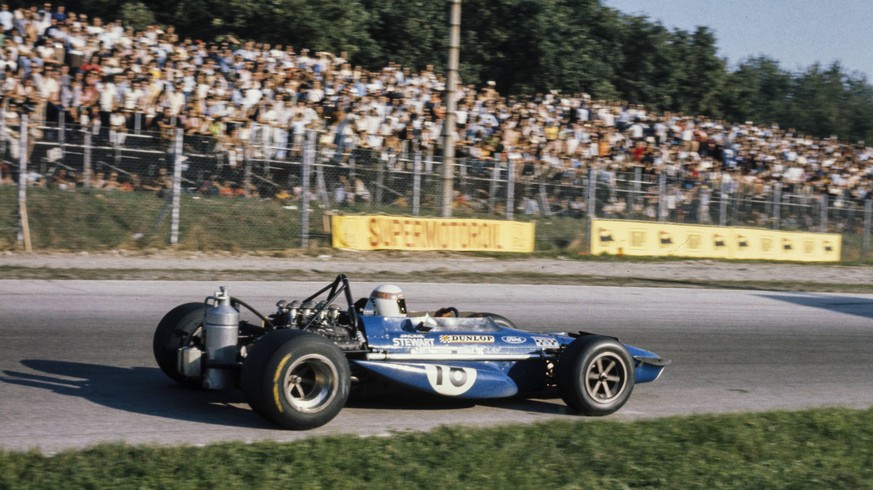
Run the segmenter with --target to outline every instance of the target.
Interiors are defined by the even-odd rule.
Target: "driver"
[[[405,317],[407,313],[404,294],[401,289],[395,285],[386,284],[376,287],[371,293],[363,312],[366,315],[370,315],[390,317]]]

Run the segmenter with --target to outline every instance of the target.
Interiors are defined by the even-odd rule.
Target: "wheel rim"
[[[336,394],[338,375],[336,368],[326,357],[318,354],[310,354],[297,359],[286,371],[283,382],[283,391],[285,399],[294,410],[300,412],[318,412],[331,402]]]
[[[585,388],[590,398],[595,402],[601,404],[608,404],[619,398],[627,386],[627,366],[621,356],[611,352],[604,352],[595,357],[589,365],[585,374]]]

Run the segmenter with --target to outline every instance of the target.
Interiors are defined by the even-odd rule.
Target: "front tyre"
[[[181,347],[192,346],[203,348],[203,331],[202,327],[206,308],[203,302],[198,303],[188,303],[178,306],[166,314],[159,323],[155,331],[153,339],[153,350],[156,361],[161,370],[169,377],[185,387],[194,388],[200,388],[202,379],[186,377],[178,371],[178,352]]]
[[[574,340],[561,355],[557,369],[557,380],[559,392],[565,403],[572,409],[585,415],[602,416],[613,413],[621,408],[630,397],[634,384],[634,366],[630,355],[625,347],[615,339],[601,336],[585,336]]]
[[[249,403],[256,412],[283,427],[296,430],[312,429],[326,424],[336,416],[345,404],[349,395],[351,375],[348,363],[343,352],[327,339],[318,335],[297,330],[278,330],[264,336],[251,347],[243,365],[241,377],[242,389]]]

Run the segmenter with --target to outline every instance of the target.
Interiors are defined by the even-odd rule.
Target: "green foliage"
[[[169,246],[170,230],[170,206],[165,200],[145,192],[132,193],[79,190],[75,192],[47,189],[30,188],[27,202],[32,243],[35,250],[70,250],[93,251],[116,249],[164,248]],[[181,202],[179,248],[190,250],[230,251],[247,250],[280,249],[299,247],[300,224],[297,209],[284,209],[280,201],[272,200],[220,198],[198,198],[184,196]],[[18,218],[15,197],[16,189],[0,186],[0,204],[9,203],[0,207],[0,250],[11,248],[14,241]],[[314,216],[312,222],[320,224]]]
[[[132,26],[136,30],[141,30],[150,25],[155,24],[155,17],[150,9],[146,5],[139,1],[133,1],[135,2],[125,3],[121,9],[121,17],[126,25]]]
[[[374,43],[369,50],[358,50],[353,60],[371,68],[383,67],[394,61],[402,66],[418,69],[424,68],[429,63],[442,70],[445,65],[447,56],[445,52],[448,42],[446,8],[442,3],[424,0],[413,0],[401,2],[390,0],[362,0],[363,7],[369,14],[370,21],[366,31]]]
[[[628,423],[610,421],[550,422],[527,426],[494,428],[445,427],[426,433],[411,433],[382,438],[362,438],[347,436],[315,437],[292,443],[259,442],[254,444],[228,443],[204,447],[169,447],[157,448],[108,445],[46,457],[34,452],[20,453],[0,452],[0,488],[263,488],[294,487],[339,489],[368,487],[391,488],[869,488],[873,483],[873,410],[819,409],[810,411],[669,418]]]
[[[771,123],[791,114],[792,88],[792,76],[780,68],[777,61],[763,56],[746,60],[740,64],[736,70],[727,77],[721,99],[721,112],[729,119],[735,121],[751,120],[757,123]]]
[[[137,250],[170,248],[170,208],[167,201],[147,192],[111,192],[80,189],[74,192],[54,189],[28,188],[27,203],[33,248],[37,251],[63,250],[96,251],[119,249]],[[300,247],[300,215],[295,203],[284,204],[276,199],[210,198],[184,195],[181,201],[179,244],[174,248],[199,251],[282,250]],[[539,254],[573,254],[587,250],[586,220],[563,216],[536,218],[535,251]],[[16,186],[0,186],[0,251],[16,249],[19,223]],[[331,240],[327,214],[317,206],[313,206],[309,221],[310,244],[329,245]],[[843,233],[843,261],[866,261],[861,234]],[[354,204],[342,210],[349,214],[409,214],[409,209],[388,205]],[[454,216],[463,218],[502,219],[486,212],[458,211]],[[438,216],[439,208],[422,206],[422,216]],[[532,220],[529,216],[515,215],[517,221]]]

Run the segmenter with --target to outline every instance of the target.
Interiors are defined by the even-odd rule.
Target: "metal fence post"
[[[697,217],[696,224],[709,224],[710,220],[709,213],[709,200],[712,193],[704,186],[696,188],[697,200],[697,210],[696,208]]]
[[[243,161],[243,195],[246,197],[252,197],[251,192],[252,158],[251,150],[249,146],[244,146],[242,153]]]
[[[829,201],[827,192],[821,196],[820,203],[821,208],[820,213],[820,232],[826,233],[828,228],[828,207]]]
[[[458,158],[458,180],[460,185],[460,189],[463,194],[468,194],[469,190],[468,171],[469,159],[468,157]]]
[[[29,156],[27,151],[28,145],[29,130],[28,115],[21,113],[19,120],[19,211],[20,224],[19,243],[24,245],[25,251],[28,253],[32,252],[32,246],[29,225],[29,219],[27,211],[27,187],[28,173],[27,169]]]
[[[381,206],[383,203],[383,197],[385,185],[385,172],[386,162],[379,158],[376,165],[376,186],[373,195],[373,201],[375,205]]]
[[[113,162],[116,167],[122,167],[123,163],[122,146],[118,143],[117,138],[113,138],[108,142],[112,146],[113,152]],[[104,131],[101,127],[101,133]]]
[[[355,148],[350,149],[350,152],[348,160],[349,168],[349,175],[348,179],[353,189],[355,189],[355,185],[357,177],[356,164],[357,166],[357,158],[356,153]],[[304,143],[304,149],[305,147],[305,141]]]
[[[641,192],[642,168],[637,166],[634,170],[633,192],[629,194],[627,209],[628,216],[632,218],[635,216],[635,212],[636,204]]]
[[[497,195],[498,183],[500,172],[499,160],[495,160],[494,165],[492,169],[492,173],[489,188],[489,212],[493,213],[496,207]]]
[[[6,113],[9,112],[9,101],[4,98],[3,101],[3,112],[0,116],[0,160],[6,159]]]
[[[92,169],[92,135],[91,131],[86,129],[84,133],[83,164],[83,184],[85,188],[91,188],[93,170]]]
[[[432,148],[428,148],[424,162],[425,164],[425,174],[429,175],[433,173],[434,165],[433,152]]]
[[[729,194],[727,191],[727,185],[723,180],[720,185],[719,194],[719,226],[727,226],[727,214]]]
[[[665,221],[666,201],[666,173],[660,173],[658,183],[658,212],[657,221],[661,222]]]
[[[313,163],[316,173],[316,180],[317,192],[324,208],[330,208],[331,204],[325,177],[324,168],[324,159],[321,150],[318,145],[318,140],[319,132],[316,130],[310,130],[313,134]]]
[[[873,220],[873,200],[869,196],[864,203],[864,227],[863,225],[864,234],[862,238],[862,255],[861,259],[865,260],[869,253],[870,246],[871,224]]]
[[[777,182],[774,187],[773,200],[773,230],[780,230],[781,220],[781,206],[782,190],[782,186],[781,182]]]
[[[3,101],[2,114],[0,120],[0,160],[5,159],[6,153],[6,139],[7,133],[6,118],[6,114],[8,111],[8,101],[5,97]]]
[[[302,190],[300,211],[301,223],[301,246],[308,249],[309,243],[309,229],[310,179],[313,151],[312,143],[314,139],[312,131],[307,131],[304,136],[304,143],[302,165]]]
[[[545,175],[541,174],[539,177],[539,195],[541,203],[541,207],[542,213],[544,217],[550,217],[551,213],[550,206],[546,190]]]
[[[420,150],[416,144],[413,157],[413,189],[412,212],[413,216],[418,216],[420,213],[421,191],[421,173],[422,169],[421,154]]]
[[[177,129],[176,132],[173,150],[174,163],[173,184],[171,221],[171,232],[170,243],[174,245],[178,244],[179,239],[180,219],[181,189],[183,157],[182,151],[183,147],[183,129]]]
[[[66,151],[65,147],[66,143],[65,139],[66,127],[65,121],[66,119],[64,110],[60,110],[58,114],[58,130],[59,132],[58,137],[59,147],[61,151],[61,156],[63,159],[66,155]]]
[[[596,171],[594,167],[589,167],[588,178],[588,189],[587,212],[589,220],[589,225],[591,219],[596,218],[596,186],[597,182]]]
[[[514,159],[510,158],[507,165],[507,188],[506,219],[510,220],[514,219],[514,198],[515,176],[515,163]]]

